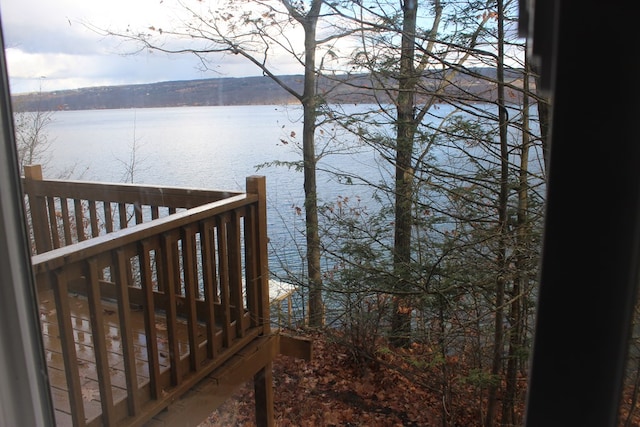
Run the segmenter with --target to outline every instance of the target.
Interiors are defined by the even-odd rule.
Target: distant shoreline
[[[12,96],[14,112],[33,111],[86,110],[196,106],[265,105],[287,105],[299,103],[298,99],[286,91],[271,78],[264,76],[255,77],[219,78],[112,86],[104,86],[37,93],[17,94]],[[373,89],[368,75],[353,75],[328,78],[324,77],[318,83],[319,92],[325,95],[325,101],[336,104],[352,103],[369,104],[392,101],[384,91]],[[495,85],[490,82],[493,69],[477,69],[477,75],[488,76],[487,80],[461,74],[455,84],[456,89],[448,90],[450,95],[477,96],[490,101],[495,95]],[[277,76],[286,85],[299,93],[303,92],[303,75]],[[438,76],[434,76],[429,79],[425,78],[426,84],[438,82]],[[522,76],[518,72],[513,72],[513,80]]]

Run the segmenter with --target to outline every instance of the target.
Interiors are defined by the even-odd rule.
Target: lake
[[[298,161],[302,158],[300,149],[302,131],[301,108],[296,106],[261,105],[257,106],[219,106],[131,109],[64,111],[55,112],[46,131],[51,140],[45,177],[54,178],[63,170],[74,167],[75,172],[70,178],[108,182],[131,182],[131,175],[126,175],[128,165],[134,164],[133,182],[142,184],[245,191],[245,177],[255,174],[266,176],[270,270],[278,277],[285,277],[288,270],[296,274],[306,271],[305,259],[304,216],[295,208],[302,208],[304,200],[302,172],[282,166],[257,169],[257,165],[275,161]],[[372,148],[357,145],[353,137],[328,127],[317,131],[317,151],[333,151],[319,162],[319,168],[337,170],[363,177],[375,184],[392,176],[390,168]],[[330,202],[341,196],[361,199],[361,205],[375,211],[379,204],[371,199],[371,187],[342,185],[332,174],[320,171],[318,175],[318,194],[322,201]],[[347,106],[347,113],[367,110],[372,106]],[[530,162],[539,164],[541,156],[532,154]],[[357,150],[335,152],[344,145]],[[437,107],[441,115],[446,116],[446,107]],[[299,302],[296,307],[304,307],[304,302]]]
[[[245,176],[256,174],[267,176],[268,227],[271,246],[270,263],[273,271],[283,258],[302,266],[298,252],[302,250],[304,240],[300,232],[304,224],[304,216],[296,214],[296,207],[302,207],[304,199],[302,173],[282,166],[256,169],[257,165],[274,161],[295,161],[301,159],[301,153],[296,147],[301,143],[302,127],[300,106],[229,106],[63,111],[55,112],[46,131],[52,141],[48,154],[51,158],[44,173],[47,178],[55,178],[62,171],[73,167],[74,173],[70,178],[106,182],[131,182],[131,175],[127,176],[128,165],[134,164],[133,183],[231,190],[245,190]],[[377,183],[382,177],[378,157],[372,149],[360,146],[357,154],[335,154],[322,159],[321,166],[363,175]],[[361,197],[364,204],[369,199],[370,189],[356,186],[346,187],[336,182],[331,174],[319,172],[318,177],[319,198],[333,201],[337,196]],[[328,130],[318,137],[318,147],[323,147],[324,138],[337,137],[336,132]],[[341,135],[341,142],[346,142],[349,136]]]

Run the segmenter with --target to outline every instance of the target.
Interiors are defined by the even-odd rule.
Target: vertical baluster
[[[65,242],[65,246],[73,244],[73,240],[71,230],[71,221],[68,204],[68,200],[63,197],[60,198],[63,227]]]
[[[245,249],[246,271],[246,281],[247,307],[251,314],[250,317],[251,327],[257,326],[261,323],[259,318],[258,305],[259,288],[260,284],[258,273],[258,258],[259,254],[257,250],[257,242],[258,240],[256,223],[256,216],[257,210],[255,205],[250,205],[245,220]]]
[[[82,200],[78,199],[73,199],[73,211],[76,222],[76,236],[78,237],[78,241],[81,242],[88,239],[87,238],[84,233],[84,215],[82,203]]]
[[[234,307],[232,316],[236,323],[236,333],[238,337],[243,337],[245,332],[244,319],[243,282],[242,261],[242,250],[240,224],[242,219],[240,210],[234,210],[231,217],[231,221],[229,225],[228,239],[229,253],[229,270],[230,300]]]
[[[183,228],[181,232],[182,244],[183,264],[185,284],[185,297],[187,312],[187,323],[189,346],[189,358],[191,371],[197,371],[199,368],[197,334],[196,289],[197,278],[196,253],[195,230],[191,225]]]
[[[78,241],[82,241],[86,240],[85,230],[84,229],[84,216],[82,200],[78,199],[74,199],[74,212],[76,233]]]
[[[127,203],[119,202],[118,205],[119,221],[119,225],[120,229],[124,229],[128,227],[127,209],[126,204]]]
[[[134,212],[135,220],[136,224],[139,224],[143,222],[143,216],[142,207],[140,203],[139,202],[135,202],[133,206],[134,208]]]
[[[171,385],[178,385],[182,378],[180,366],[180,358],[177,325],[176,278],[178,274],[177,251],[177,239],[172,235],[168,233],[162,235],[161,241],[160,260],[160,265],[162,272],[160,276],[163,282],[162,287],[165,294],[167,304],[165,308],[166,316],[168,339],[168,348],[170,363],[170,369]]]
[[[205,319],[207,327],[207,357],[211,359],[216,357],[215,335],[216,333],[215,316],[216,286],[216,271],[213,235],[215,226],[213,221],[202,221],[200,225],[201,253],[201,257],[203,269],[203,278],[205,306]]]
[[[48,210],[49,224],[49,229],[51,233],[52,244],[54,249],[60,248],[60,239],[58,229],[58,225],[55,207],[55,198],[52,196],[47,196],[46,201]]]
[[[97,263],[95,259],[89,259],[86,264],[84,273],[86,278],[87,296],[90,313],[91,332],[93,341],[97,375],[98,377],[103,424],[108,426],[115,423],[115,410],[113,404],[113,399],[106,344],[106,338],[103,315],[103,310],[100,293],[99,273]]]
[[[140,400],[138,392],[137,372],[136,368],[135,353],[133,342],[133,336],[129,297],[127,276],[128,262],[122,249],[118,249],[114,254],[114,272],[116,287],[116,297],[118,304],[118,312],[120,327],[120,333],[122,345],[125,374],[125,378],[127,390],[127,400],[129,415],[134,416],[140,412]]]
[[[110,233],[114,231],[113,226],[113,215],[112,211],[111,202],[105,201],[103,204],[104,213],[105,221],[105,228],[107,233]]]
[[[53,290],[55,301],[56,312],[61,343],[62,355],[64,365],[66,382],[68,389],[71,416],[73,421],[73,426],[82,426],[86,425],[82,391],[79,374],[79,368],[74,339],[68,291],[67,278],[64,271],[58,271],[54,273],[53,282]]]
[[[158,340],[155,321],[155,307],[153,293],[153,285],[150,254],[151,246],[148,241],[142,241],[139,246],[138,257],[140,261],[141,273],[141,280],[144,302],[144,314],[145,332],[147,348],[148,367],[150,378],[150,388],[151,398],[155,400],[161,398],[160,368],[158,350]]]
[[[218,217],[218,248],[219,270],[220,292],[220,297],[222,316],[223,342],[223,347],[229,347],[232,340],[236,336],[232,335],[231,324],[230,300],[229,287],[228,246],[228,238],[227,234],[228,214],[224,213]]]
[[[91,236],[95,237],[99,236],[99,232],[98,217],[97,212],[96,201],[92,200],[89,200],[88,203],[89,214],[90,218]]]

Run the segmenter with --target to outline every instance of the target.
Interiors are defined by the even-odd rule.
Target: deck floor
[[[62,354],[53,295],[52,291],[45,291],[39,295],[39,310],[52,397],[57,425],[62,426],[71,425],[70,407]],[[89,311],[86,299],[79,296],[71,296],[70,307],[80,375],[85,414],[88,421],[95,419],[101,412],[99,389],[89,316]],[[116,304],[104,301],[103,308],[110,371],[113,396],[115,402],[125,399],[127,394],[120,331]],[[132,310],[131,314],[136,360],[136,371],[138,379],[138,387],[142,387],[149,382],[145,329],[142,310]],[[167,327],[163,317],[156,316],[156,324],[161,372],[169,369]],[[178,323],[179,348],[181,359],[189,354],[186,323]],[[204,338],[206,331],[204,325],[199,325],[199,335]]]

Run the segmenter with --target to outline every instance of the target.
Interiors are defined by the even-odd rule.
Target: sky
[[[88,28],[86,24],[99,28],[122,32],[128,27],[137,30],[144,30],[152,26],[156,28],[169,28],[171,20],[185,10],[177,5],[179,0],[0,0],[0,11],[11,93],[50,91],[88,87],[225,77],[239,77],[260,75],[258,68],[239,55],[229,55],[215,59],[215,70],[203,71],[202,65],[194,55],[169,55],[157,52],[144,52],[128,56],[134,47],[130,44],[124,44],[121,38],[103,36]],[[292,64],[292,57],[281,57],[274,60],[278,67],[268,67],[277,74],[300,74],[304,71]],[[201,8],[214,7],[223,0],[180,0],[192,7]],[[287,40],[300,43],[302,39],[296,29]]]
[[[156,52],[147,52],[127,56],[132,47],[123,45],[122,41],[113,37],[104,37],[87,28],[85,22],[99,28],[119,30],[130,26],[137,29],[158,26],[167,21],[175,1],[167,0],[0,0],[0,11],[11,94],[39,91],[51,91],[87,87],[224,77],[235,77],[261,75],[256,67],[239,57],[228,56],[220,60],[215,71],[202,72],[196,57],[192,55],[167,55]],[[283,68],[281,74],[297,72]]]

